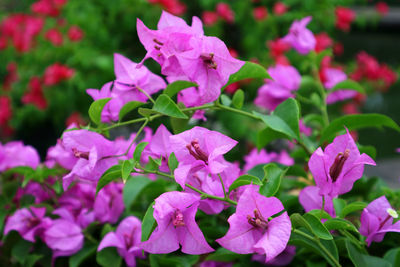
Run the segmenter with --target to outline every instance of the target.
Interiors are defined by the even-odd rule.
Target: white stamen
[[[398,213],[393,209],[391,208],[389,208],[386,210],[388,214],[392,217],[396,219],[397,218],[399,217]]]

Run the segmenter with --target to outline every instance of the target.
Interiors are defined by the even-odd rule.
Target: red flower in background
[[[370,80],[377,80],[379,77],[380,66],[379,63],[376,58],[368,54],[364,51],[361,51],[357,56],[357,66],[356,73],[357,73],[355,76],[358,78],[357,75],[360,75],[362,79],[364,77]],[[356,80],[360,80],[361,79],[356,79]]]
[[[3,38],[11,39],[13,44],[15,48],[18,52],[24,52],[28,51],[33,47],[34,43],[34,38],[39,34],[42,29],[44,22],[42,18],[38,18],[33,16],[22,14],[15,14],[5,18],[2,22],[0,26],[0,32]]]
[[[344,7],[336,7],[335,12],[336,18],[336,22],[335,24],[336,28],[337,28],[344,31],[348,31],[350,30],[350,26],[354,19],[355,19],[356,15],[354,11],[348,8]]]
[[[7,91],[11,90],[11,85],[19,79],[17,71],[17,66],[15,62],[9,62],[7,66],[7,70],[8,72],[4,79],[3,86],[4,90]]]
[[[73,76],[74,72],[74,70],[69,68],[66,66],[59,63],[56,63],[46,68],[45,73],[43,78],[44,84],[44,85],[49,86],[51,86],[57,84],[62,81],[67,80]]]
[[[317,53],[322,51],[332,46],[333,42],[332,40],[327,33],[323,32],[322,33],[316,34],[315,33],[316,43],[315,50]]]
[[[77,26],[73,25],[75,26],[71,26],[68,31],[68,38],[73,42],[77,42],[81,40],[82,40],[84,34],[82,30]]]
[[[0,34],[0,50],[2,50],[6,49],[8,45],[7,38],[5,36],[1,36]]]
[[[273,40],[267,41],[267,47],[268,47],[270,51],[269,52],[272,58],[277,58],[281,56],[291,48],[289,44],[285,42],[281,39],[275,39],[277,40]]]
[[[52,28],[53,29],[49,29],[45,34],[45,39],[46,39],[51,42],[54,46],[61,46],[63,42],[63,37],[61,33],[58,29]]]
[[[33,13],[35,13],[46,16],[57,17],[60,13],[61,8],[67,3],[67,0],[39,0],[31,5],[31,9]]]
[[[22,98],[22,102],[25,104],[31,104],[35,105],[38,109],[43,110],[47,107],[47,102],[44,96],[41,81],[39,77],[34,76],[30,79],[29,84],[29,90],[24,94]]]
[[[202,14],[202,21],[203,21],[205,25],[210,26],[214,25],[218,20],[218,14],[216,12],[210,11],[204,11]]]
[[[74,112],[67,118],[65,123],[66,127],[70,126],[72,124],[76,124],[77,126],[81,125],[85,125],[86,123],[86,122],[79,112]]]
[[[383,91],[387,91],[388,88],[397,81],[397,75],[389,66],[385,64],[381,64],[379,72],[379,77],[383,80],[384,84],[383,88],[380,89]]]
[[[344,47],[343,44],[342,44],[338,42],[336,42],[333,46],[333,53],[337,56],[338,56],[342,55],[344,51]]]
[[[186,10],[186,5],[178,0],[148,0],[149,3],[154,4],[159,4],[168,12],[174,15],[182,15]]]
[[[219,16],[224,20],[229,23],[233,23],[235,19],[235,15],[233,11],[230,6],[226,3],[218,3],[216,7],[216,11]]]
[[[273,13],[278,16],[285,14],[287,11],[287,7],[284,3],[280,2],[276,2],[274,5],[273,9]]]
[[[264,20],[268,15],[268,11],[266,7],[262,6],[258,7],[255,7],[253,10],[253,14],[254,18],[258,21]]]
[[[382,16],[386,15],[389,11],[389,7],[387,3],[385,2],[378,2],[375,6],[376,11]]]
[[[6,126],[11,118],[12,116],[12,112],[11,99],[7,96],[0,96],[0,127]]]

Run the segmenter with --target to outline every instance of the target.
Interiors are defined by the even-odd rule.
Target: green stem
[[[136,87],[139,91],[143,93],[154,105],[155,103],[155,102],[153,98],[144,90],[138,87]]]
[[[322,196],[322,205],[320,215],[321,213],[321,219],[323,216],[325,205],[325,196]]]
[[[218,175],[218,176],[220,180],[222,188],[223,188],[224,198],[227,199],[228,198],[226,192],[223,180],[219,172]]]
[[[346,230],[339,230],[340,233],[344,236],[348,238],[359,248],[364,252],[366,253],[365,246],[364,248],[364,243],[360,241],[356,238],[350,233]]]
[[[318,237],[313,237],[303,232],[296,229],[293,229],[293,232],[306,238],[316,243],[320,248],[329,258],[334,264],[334,266],[339,267],[341,267],[340,263],[339,263],[333,255],[327,250],[325,246],[323,246]]]
[[[226,197],[224,197],[224,198],[208,194],[191,185],[186,183],[185,185],[189,188],[200,194],[204,198],[213,199],[223,201],[233,205],[237,205],[237,202],[234,201]],[[169,174],[158,171],[153,171],[147,170],[139,166],[139,167],[136,168],[139,169],[143,171],[144,172],[137,172],[140,173],[144,173],[142,174],[150,173],[162,176],[175,180],[174,176]]]
[[[312,53],[312,60],[313,64],[312,69],[312,74],[314,78],[317,82],[317,88],[321,96],[323,104],[320,108],[322,114],[324,125],[325,127],[329,125],[329,118],[327,110],[327,101],[326,103],[327,94],[325,89],[320,79],[318,68],[316,61],[315,55],[316,54]]]
[[[238,109],[237,109],[227,106],[222,105],[218,103],[215,103],[215,107],[218,109],[226,110],[231,112],[243,115],[257,120],[261,120],[262,119],[257,116],[248,112]]]

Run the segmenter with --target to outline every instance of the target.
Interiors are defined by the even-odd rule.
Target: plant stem
[[[321,215],[321,219],[322,217],[324,212],[325,204],[325,196],[322,196],[322,202],[321,213],[320,211]]]
[[[144,90],[139,87],[136,87],[139,91],[145,95],[154,105],[155,103],[155,102],[153,98]]]
[[[342,267],[341,266],[340,264],[333,255],[327,250],[325,246],[323,246],[318,237],[313,237],[303,232],[296,229],[293,229],[293,232],[306,238],[316,243],[321,249],[329,258],[334,264],[334,266],[338,267]]]
[[[185,185],[189,188],[200,194],[204,198],[213,199],[223,201],[233,205],[237,205],[237,202],[234,201],[226,197],[224,197],[224,198],[208,194],[195,187],[194,187],[191,185],[186,183]],[[159,170],[153,171],[147,170],[141,167],[137,167],[144,172],[137,172],[140,173],[144,173],[142,174],[150,173],[155,174],[169,178],[175,180],[174,176],[169,174],[158,171]]]
[[[230,111],[234,113],[240,114],[257,120],[262,120],[259,117],[251,113],[238,109],[237,109],[227,106],[222,105],[218,103],[215,103],[215,107],[218,109],[220,109]]]
[[[227,199],[228,197],[226,193],[226,192],[223,180],[219,172],[218,175],[218,176],[220,180],[224,195],[224,198]]]

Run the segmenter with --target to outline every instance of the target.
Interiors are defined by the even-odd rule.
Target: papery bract
[[[19,166],[28,166],[32,168],[36,168],[40,163],[40,159],[39,155],[35,149],[31,146],[27,145],[26,146],[20,141],[13,141],[3,145],[0,142],[0,171],[4,171],[11,168]]]
[[[239,199],[236,211],[228,220],[230,227],[225,236],[216,240],[221,246],[238,254],[247,254],[254,253],[266,255],[266,262],[279,255],[286,247],[291,233],[291,223],[287,211],[276,217],[269,219],[272,216],[282,212],[284,208],[282,204],[277,198],[273,197],[268,198],[257,193],[254,186],[249,186],[244,192]]]
[[[265,80],[266,84],[259,88],[257,96],[254,102],[256,105],[270,110],[274,110],[278,105],[287,99],[294,96],[292,92],[299,88],[301,80],[301,77],[299,73],[294,67],[290,66],[284,66],[279,64],[274,67],[269,67],[268,72],[273,80]]]
[[[61,256],[69,256],[74,254],[78,252],[82,247],[84,242],[84,237],[81,228],[76,224],[70,221],[62,219],[58,219],[53,221],[52,225],[44,232],[44,240],[48,247],[50,247],[53,251],[53,258]]]
[[[375,162],[366,154],[360,154],[360,153],[353,139],[346,128],[347,133],[336,137],[331,144],[326,147],[324,151],[320,147],[312,154],[308,163],[309,168],[313,176],[317,186],[320,188],[320,194],[325,196],[336,197],[341,194],[349,192],[352,188],[355,181],[361,178],[363,173],[365,164],[371,165],[375,165]]]
[[[141,223],[139,219],[133,216],[129,216],[122,220],[118,226],[115,232],[110,232],[105,235],[99,245],[97,251],[101,251],[103,249],[107,247],[116,247],[118,252],[121,257],[123,257],[128,267],[136,266],[135,257],[144,258],[142,251],[139,247],[141,235]]]
[[[159,168],[160,171],[169,172],[168,161],[169,157],[172,152],[172,147],[171,149],[169,137],[173,135],[168,131],[168,130],[162,123],[156,131],[152,137],[149,143],[146,147],[142,154],[142,160],[146,163],[148,162],[148,158],[150,155],[153,159],[157,159],[161,158],[161,165]]]
[[[361,215],[361,219],[360,233],[366,237],[366,241],[369,247],[372,242],[381,242],[387,232],[400,232],[400,220],[393,224],[393,218],[397,219],[399,216],[397,212],[393,209],[388,201],[385,196],[382,196],[369,203],[367,207],[363,211]]]
[[[319,194],[320,190],[317,186],[308,186],[301,190],[299,194],[299,198],[298,198],[300,203],[303,207],[306,213],[307,212],[308,212],[315,209],[322,209],[323,201],[323,197]],[[327,213],[333,217],[336,217],[332,199],[333,198],[328,195],[327,194],[324,198],[325,203],[324,205],[324,209]]]
[[[221,173],[228,166],[224,164],[223,155],[232,149],[238,142],[218,132],[209,130],[201,127],[196,126],[190,130],[184,132],[170,137],[170,141],[171,147],[179,163],[178,167],[174,172],[175,178],[178,184],[185,188],[186,179],[189,174],[205,168],[208,173],[215,174]]]
[[[306,28],[307,24],[311,21],[312,17],[311,16],[303,18],[299,21],[295,20],[291,26],[287,35],[282,39],[291,45],[298,53],[303,54],[308,54],[310,51],[315,49],[316,44],[316,40],[313,34],[310,30]]]
[[[289,166],[294,164],[294,160],[289,156],[287,152],[283,150],[279,154],[275,152],[268,153],[265,149],[261,149],[259,152],[255,147],[251,152],[244,157],[245,164],[243,168],[243,172],[245,173],[257,165],[262,164],[266,164],[271,162],[275,162]]]
[[[13,215],[8,218],[5,224],[4,231],[4,235],[7,235],[10,231],[14,230],[18,232],[24,239],[31,242],[35,242],[35,236],[42,236],[44,230],[45,230],[49,227],[51,223],[51,219],[45,216],[46,208],[29,207],[17,210]]]
[[[120,216],[125,208],[122,195],[123,184],[119,183],[110,183],[101,190],[98,193],[95,199],[94,206],[94,211],[96,219],[102,223],[106,223],[107,222],[112,224],[117,222]]]
[[[163,194],[155,200],[154,211],[153,215],[157,223],[157,227],[151,235],[149,239],[140,245],[146,252],[158,254],[170,253],[178,249],[180,244],[183,253],[194,255],[208,253],[214,251],[208,244],[205,239],[203,234],[195,221],[195,216],[198,208],[200,197],[190,193],[172,191]]]
[[[325,68],[323,71],[323,76],[325,79],[324,84],[325,88],[330,89],[334,87],[337,83],[347,80],[347,76],[342,70],[333,68]],[[328,104],[331,104],[336,102],[341,101],[355,97],[357,95],[357,91],[349,90],[340,90],[330,93],[329,92],[326,100]]]

